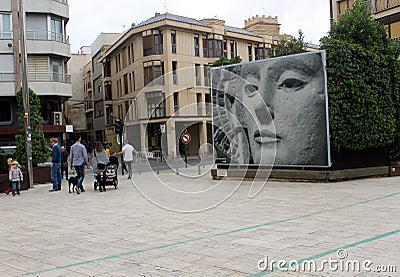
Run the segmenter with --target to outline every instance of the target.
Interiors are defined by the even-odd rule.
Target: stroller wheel
[[[94,184],[94,190],[96,191],[98,186],[97,181],[95,181]]]

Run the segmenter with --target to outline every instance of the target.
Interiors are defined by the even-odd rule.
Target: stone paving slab
[[[64,180],[62,191],[50,193],[51,184],[38,185],[16,197],[0,195],[0,231],[3,235],[0,241],[0,276],[268,276],[400,276],[400,177],[366,179],[334,183],[308,183],[268,182],[260,194],[253,198],[247,197],[252,182],[244,182],[233,195],[216,207],[197,213],[180,213],[158,207],[141,195],[133,183],[124,176],[119,176],[119,189],[108,187],[107,192],[101,193],[93,190],[93,176],[88,175],[84,183],[87,191],[81,195],[69,194]],[[277,267],[260,271],[258,264],[266,255],[271,260],[297,261],[301,264],[307,259],[314,260],[318,264],[329,258],[344,262],[357,259],[361,262],[369,260],[375,265],[394,265],[396,272],[367,272],[331,270],[327,268],[322,272],[305,271],[295,272],[284,268],[280,271]],[[206,175],[200,178],[186,178],[173,172],[162,170],[159,177],[177,190],[198,191],[220,186],[220,193],[229,192],[238,181],[217,181]],[[158,189],[150,172],[144,172],[139,176],[135,176],[134,181],[146,186],[154,193]],[[336,252],[344,248],[348,256],[344,259],[339,259]],[[193,205],[201,204],[201,194],[193,198]],[[216,194],[214,201],[223,194]],[[180,200],[173,204],[178,207]]]

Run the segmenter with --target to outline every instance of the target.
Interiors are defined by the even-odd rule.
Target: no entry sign
[[[190,133],[186,130],[181,136],[181,139],[184,144],[186,144],[190,143],[191,139],[191,137]]]

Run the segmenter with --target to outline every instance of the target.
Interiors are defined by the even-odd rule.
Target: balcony
[[[6,31],[0,30],[0,39],[12,39],[13,37],[13,35],[11,31]]]
[[[400,6],[400,0],[380,0],[376,1],[365,1],[365,2],[368,6],[368,8],[371,13],[378,13],[395,7]]]
[[[68,0],[52,0],[55,2],[62,3],[60,4],[68,5]]]
[[[48,32],[30,31],[26,31],[26,39],[31,40],[40,40],[55,41],[67,44],[69,44],[69,36],[61,34],[62,33]]]
[[[41,82],[55,82],[62,83],[71,84],[71,75],[68,75],[54,72],[50,73],[29,72],[28,72],[28,80],[31,81],[36,82],[34,81]]]
[[[1,73],[0,71],[0,82],[13,82],[14,80],[14,73]]]

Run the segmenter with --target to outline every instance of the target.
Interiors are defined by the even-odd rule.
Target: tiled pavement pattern
[[[199,213],[179,213],[160,208],[144,198],[126,176],[119,176],[120,182],[118,190],[110,187],[104,194],[93,190],[93,177],[89,176],[85,179],[86,192],[79,195],[68,193],[65,181],[61,192],[48,192],[51,184],[39,185],[27,191],[22,191],[21,196],[0,195],[0,276],[268,276],[400,276],[400,177],[367,179],[330,183],[269,182],[260,194],[251,200],[248,196],[250,182],[244,182],[232,196],[217,207]],[[325,263],[325,271],[307,270],[296,272],[284,266],[279,270],[276,263],[261,272],[258,267],[266,264],[258,262],[268,256],[268,263],[274,260],[294,261],[303,266],[305,260],[312,259],[319,268],[326,260],[348,261],[370,262],[371,272],[339,270]],[[194,182],[163,169],[159,174],[172,181],[180,188],[195,188],[219,183],[212,180],[209,174]],[[134,180],[148,186],[154,186],[154,182],[149,181],[147,171]],[[347,258],[341,260],[336,256],[339,249],[347,251]],[[385,270],[398,272],[373,272],[378,264],[386,266]],[[222,181],[219,185],[227,188],[234,185],[235,181]]]

